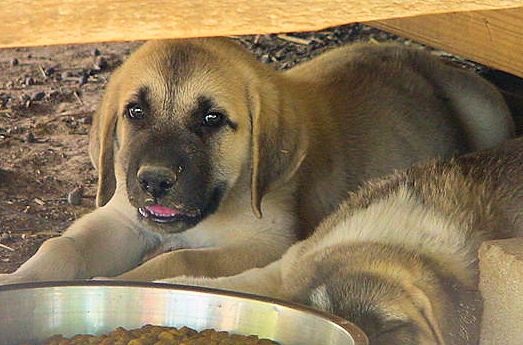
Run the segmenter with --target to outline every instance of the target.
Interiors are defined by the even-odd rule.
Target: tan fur
[[[510,141],[496,149],[466,156],[446,162],[434,162],[417,166],[389,177],[369,182],[358,192],[350,196],[337,212],[325,219],[310,238],[291,247],[281,259],[264,268],[247,271],[236,276],[215,279],[180,277],[166,281],[227,289],[278,297],[309,304],[344,317],[362,327],[369,337],[372,345],[400,344],[411,345],[472,345],[478,343],[481,303],[477,289],[478,272],[477,251],[482,241],[523,235],[523,138]]]
[[[277,72],[258,62],[237,44],[220,38],[149,42],[138,50],[113,75],[93,124],[90,147],[91,158],[99,173],[98,209],[76,222],[62,237],[48,241],[37,254],[12,275],[0,278],[2,283],[31,280],[88,278],[95,276],[117,276],[122,279],[152,280],[187,274],[214,276],[232,275],[254,267],[261,267],[279,258],[293,242],[305,237],[353,191],[367,179],[383,175],[423,160],[494,146],[512,135],[513,127],[507,108],[498,92],[479,77],[444,65],[426,53],[393,45],[358,44],[333,50],[286,72]],[[137,220],[138,195],[130,186],[137,179],[130,167],[142,164],[170,164],[174,150],[181,150],[184,157],[210,157],[208,183],[227,182],[225,192],[217,210],[192,227],[153,224]],[[236,129],[226,128],[209,138],[205,148],[188,130],[188,123],[194,120],[194,109],[202,95],[211,97],[236,125]],[[148,130],[138,130],[124,116],[127,105],[145,85],[153,110],[144,123]],[[189,188],[178,196],[169,195],[167,202],[184,208],[192,196]],[[152,149],[136,154],[148,142],[158,143]],[[191,151],[190,140],[196,141],[201,149]],[[199,169],[182,171],[189,177]],[[194,186],[205,183],[193,177]],[[138,267],[143,257],[151,260]]]

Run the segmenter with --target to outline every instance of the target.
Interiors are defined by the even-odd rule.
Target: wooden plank
[[[523,8],[515,9],[442,14],[390,20],[367,23],[379,28],[447,51],[495,68],[523,77]]]
[[[486,9],[507,8],[523,6],[523,0],[326,0],[322,1],[314,0],[239,0],[233,1],[221,0],[86,0],[0,0],[0,47],[9,47],[91,42],[230,35],[316,30],[345,23],[393,18],[432,13]]]

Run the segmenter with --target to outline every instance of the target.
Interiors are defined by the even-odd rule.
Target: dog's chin
[[[173,233],[185,231],[193,227],[217,210],[224,194],[224,188],[220,186],[214,189],[208,201],[204,203],[204,207],[194,208],[190,210],[182,210],[164,205],[162,201],[148,202],[143,202],[143,206],[135,206],[140,220],[149,224],[152,230],[162,233]]]

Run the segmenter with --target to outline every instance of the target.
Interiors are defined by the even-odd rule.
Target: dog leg
[[[100,208],[76,221],[62,236],[48,240],[42,245],[35,255],[26,262],[14,273],[0,276],[0,284],[7,284],[34,281],[83,279],[101,275],[111,276],[124,272],[138,265],[145,252],[156,244],[157,239],[152,235],[147,235],[139,228],[135,219],[135,211],[130,209],[127,203],[116,200],[109,203],[106,207]]]
[[[255,294],[270,297],[279,298],[283,298],[281,267],[282,258],[262,268],[254,268],[230,277],[211,278],[199,277],[192,277],[184,276],[157,281],[157,282],[205,287]]]
[[[262,267],[280,258],[286,248],[279,250],[271,248],[269,253],[269,249],[264,247],[249,245],[251,246],[191,249],[184,249],[166,253],[157,256],[146,262],[138,267],[115,278],[122,280],[145,280],[150,281],[177,277],[178,276],[203,276],[213,278],[218,277],[231,276],[245,271],[254,267]]]

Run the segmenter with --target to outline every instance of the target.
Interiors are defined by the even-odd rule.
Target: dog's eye
[[[145,113],[143,109],[140,105],[136,104],[130,104],[127,108],[127,116],[131,119],[136,120],[143,119],[145,115]]]
[[[205,115],[202,122],[202,125],[206,127],[218,127],[222,125],[223,125],[225,119],[224,115],[218,112],[210,112]]]

